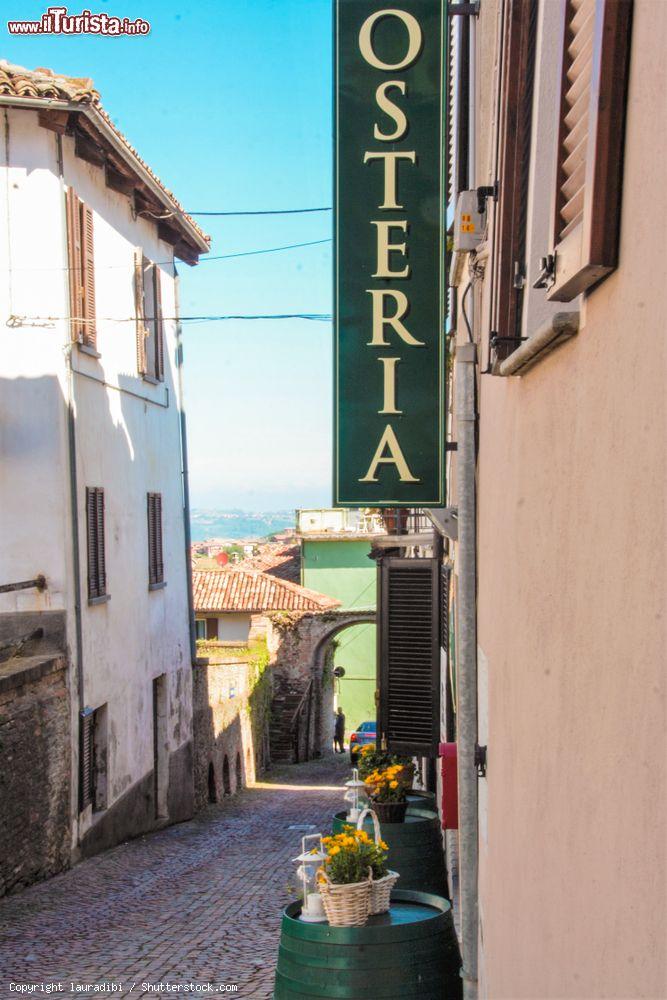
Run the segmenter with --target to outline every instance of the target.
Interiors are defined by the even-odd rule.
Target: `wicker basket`
[[[370,914],[373,915],[388,912],[390,905],[390,897],[393,887],[400,876],[398,872],[388,871],[387,875],[378,880],[372,879],[371,885]],[[366,815],[370,816],[373,823],[375,844],[379,845],[381,838],[381,830],[378,817],[374,809],[366,808],[360,815],[357,822],[357,828],[362,830]]]
[[[334,927],[357,926],[363,926],[367,921],[370,911],[371,885],[371,873],[369,868],[369,878],[363,882],[348,884],[333,884],[325,875],[325,881],[320,884],[320,891],[326,916],[329,924]]]

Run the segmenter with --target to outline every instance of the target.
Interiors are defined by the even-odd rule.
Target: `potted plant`
[[[331,926],[361,926],[366,923],[370,910],[372,870],[365,844],[367,834],[363,837],[354,833],[343,832],[334,836],[323,838],[323,845],[326,852],[324,863],[318,874],[318,881],[323,904],[328,921]]]
[[[368,744],[360,749],[357,768],[361,778],[366,780],[371,773],[391,766],[400,765],[400,776],[407,788],[411,787],[414,774],[414,763],[411,758],[394,754],[388,751],[378,750],[375,744]]]
[[[406,795],[409,786],[405,779],[404,769],[402,764],[397,763],[383,769],[377,769],[369,774],[366,780],[372,807],[381,822],[390,823],[400,823],[404,821],[408,805]]]
[[[387,856],[388,846],[381,838],[381,832],[377,814],[371,809],[364,809],[360,815],[357,830],[350,826],[346,826],[343,831],[355,837],[359,843],[359,849],[372,873],[370,908],[371,915],[387,912],[390,906],[390,896],[392,889],[399,877],[398,873],[389,869],[387,865]],[[368,814],[372,818],[374,827],[374,839],[363,828],[364,820]]]

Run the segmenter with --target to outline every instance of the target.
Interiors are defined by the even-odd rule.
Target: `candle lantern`
[[[301,882],[303,897],[303,904],[300,919],[307,922],[327,922],[317,882],[317,872],[327,856],[323,849],[321,833],[302,837],[302,853],[294,861],[300,863],[296,873]],[[307,842],[318,841],[314,847],[308,848]]]
[[[365,782],[359,778],[358,770],[355,768],[352,773],[353,777],[345,783],[346,791],[344,799],[349,805],[347,816],[349,822],[355,823],[363,809],[367,807],[369,803]]]

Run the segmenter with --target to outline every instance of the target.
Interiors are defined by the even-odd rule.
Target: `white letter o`
[[[359,35],[359,46],[364,59],[375,68],[380,70],[393,71],[404,69],[416,60],[421,49],[422,41],[422,32],[419,23],[413,15],[405,11],[396,9],[385,9],[374,13],[368,17],[362,26]],[[408,50],[403,60],[393,64],[386,63],[377,58],[372,45],[372,35],[376,22],[387,16],[394,16],[400,19],[405,25],[408,31]]]

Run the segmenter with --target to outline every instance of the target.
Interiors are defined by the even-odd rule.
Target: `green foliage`
[[[374,744],[368,744],[360,749],[357,766],[361,778],[365,780],[372,772],[384,769],[396,765],[403,767],[409,767],[412,763],[412,758],[395,754],[388,751],[384,751],[378,750]]]

